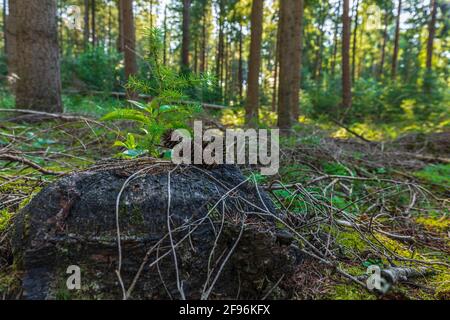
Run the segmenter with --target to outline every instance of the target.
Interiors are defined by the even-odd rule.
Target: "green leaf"
[[[146,124],[150,123],[148,116],[142,112],[137,110],[127,109],[119,109],[121,110],[116,110],[111,112],[107,114],[103,117],[100,119],[103,121],[126,120],[129,120],[139,122]]]

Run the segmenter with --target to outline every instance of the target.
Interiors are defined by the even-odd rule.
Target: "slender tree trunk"
[[[7,40],[6,31],[7,33],[6,22],[7,16],[6,12],[7,0],[3,0],[2,7],[2,19],[3,23],[2,27],[4,44],[4,54],[6,57],[7,53]]]
[[[191,0],[183,0],[183,11],[182,42],[182,50],[181,71],[185,71],[189,70],[190,66],[189,61],[190,37],[190,12]]]
[[[386,11],[384,23],[383,40],[381,55],[381,58],[379,72],[379,77],[380,79],[383,74],[384,66],[385,63],[386,49],[388,38],[388,31],[389,15]]]
[[[167,63],[167,5],[164,9],[164,13],[163,30],[163,64],[166,65]]]
[[[244,81],[243,58],[243,29],[242,22],[240,22],[239,35],[239,55],[238,70],[238,74],[239,98],[241,102],[243,98],[243,93],[244,87],[243,89]]]
[[[16,89],[16,108],[30,109],[49,112],[62,112],[61,88],[59,59],[58,38],[57,21],[56,17],[57,11],[57,7],[56,0],[16,0],[17,10],[17,32],[17,61],[18,79]]]
[[[216,76],[217,76],[220,88],[222,88],[222,82],[223,78],[222,71],[223,70],[222,65],[224,46],[224,31],[225,9],[225,0],[219,0],[219,35],[217,51],[216,62]]]
[[[107,4],[108,6],[108,49],[111,50],[112,48],[112,7],[110,1],[111,0],[109,0]]]
[[[290,129],[292,125],[292,120],[298,115],[299,105],[300,77],[302,38],[301,34],[302,30],[303,10],[303,0],[284,0],[280,2],[280,17],[279,21],[280,43],[280,51],[279,60],[280,64],[279,79],[278,112],[278,125],[280,129],[285,130]]]
[[[331,68],[331,74],[334,78],[335,72],[337,56],[338,40],[339,23],[340,19],[338,18],[340,13],[341,1],[338,2],[338,7],[336,13],[336,18],[334,31],[333,44],[333,50]]]
[[[89,14],[90,10],[90,1],[88,0],[84,0],[84,46],[86,50],[89,44],[90,32],[90,18]]]
[[[326,2],[325,4],[321,4],[321,8],[319,18],[318,16],[319,22],[319,36],[316,43],[318,47],[318,51],[317,49],[316,54],[314,65],[313,74],[313,79],[317,81],[318,80],[320,79],[321,69],[322,60],[323,46],[323,40],[325,32],[324,27],[324,26],[326,19]]]
[[[433,47],[436,30],[436,26],[437,6],[437,0],[431,0],[431,5],[430,3],[431,11],[431,16],[428,29],[429,31],[427,42],[427,49],[426,64],[426,68],[429,73],[432,71],[433,48]]]
[[[6,30],[5,34],[6,52],[7,66],[8,68],[9,84],[12,92],[16,92],[15,91],[17,76],[17,13],[17,4],[16,0],[8,0],[8,13],[6,21]]]
[[[252,4],[251,21],[251,38],[249,62],[248,83],[246,110],[245,121],[246,119],[246,124],[250,124],[254,125],[258,122],[259,102],[259,78],[261,62],[261,50],[263,26],[263,18],[264,0],[253,0]]]
[[[149,0],[149,25],[150,29],[153,29],[153,0]]]
[[[359,10],[360,0],[357,0],[354,15],[354,25],[353,36],[352,57],[352,80],[354,83],[356,76],[356,62],[357,42],[358,26],[359,14]]]
[[[123,28],[125,68],[125,76],[127,80],[138,72],[135,50],[136,50],[135,43],[135,30],[133,8],[133,0],[121,0],[122,4],[122,16]],[[136,95],[134,92],[128,91],[128,96],[135,99]]]
[[[275,112],[277,108],[277,103],[278,83],[279,59],[280,51],[280,29],[279,22],[278,20],[277,32],[276,41],[275,52],[274,71],[273,77],[274,79],[272,91],[272,104],[271,108],[273,112]],[[280,17],[277,18],[280,20]]]
[[[398,5],[398,10],[396,20],[395,38],[394,43],[394,48],[392,61],[391,76],[392,79],[395,79],[397,74],[397,67],[398,59],[399,47],[400,27],[400,19],[402,7],[402,0],[399,0]]]
[[[201,46],[200,69],[200,73],[205,73],[206,69],[206,62],[207,32],[207,23],[206,25],[207,19],[207,8],[206,3],[203,9],[202,22],[202,37]]]
[[[90,0],[92,1],[91,10],[92,29],[91,33],[92,35],[92,45],[95,46],[96,46],[97,41],[96,28],[96,0]]]
[[[342,105],[344,109],[344,113],[351,109],[352,103],[351,86],[352,86],[350,70],[350,30],[351,20],[349,16],[349,0],[343,0],[343,24],[342,47],[342,95],[343,93]]]
[[[123,0],[117,0],[118,4],[118,32],[117,51],[123,53],[125,44],[124,41],[124,32],[123,13]]]

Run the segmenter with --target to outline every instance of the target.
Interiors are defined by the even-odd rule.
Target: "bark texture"
[[[351,19],[349,15],[349,0],[343,0],[343,21],[342,44],[342,95],[343,93],[342,101],[342,105],[344,109],[344,112],[349,110],[352,105],[352,101],[351,88],[352,86],[350,66],[350,37]]]
[[[130,299],[181,299],[181,290],[187,299],[199,299],[207,293],[209,299],[258,299],[268,294],[268,298],[288,298],[290,293],[283,284],[277,285],[280,278],[289,279],[302,257],[293,243],[294,237],[285,231],[277,229],[275,220],[266,212],[276,213],[270,198],[261,190],[259,194],[252,183],[243,183],[245,178],[235,166],[222,166],[204,173],[191,167],[171,172],[169,189],[168,172],[172,167],[156,168],[129,181],[120,197],[119,215],[122,261],[120,270],[124,285],[128,290],[142,264],[143,268],[130,295]],[[128,171],[129,162],[119,161],[106,170],[102,165],[89,171],[67,176],[45,188],[17,215],[13,245],[17,266],[21,270],[24,299],[55,299],[62,289],[66,293],[67,266],[78,265],[82,272],[82,289],[68,292],[73,299],[122,299],[122,294],[116,273],[119,267],[116,216],[116,203],[119,192],[135,169]],[[233,188],[233,196],[222,197]],[[182,291],[178,285],[177,277],[182,284]],[[171,242],[176,245],[172,251]]]
[[[247,124],[255,124],[258,122],[259,100],[259,78],[261,63],[261,48],[262,42],[263,20],[263,16],[264,0],[253,0],[251,16],[251,39],[248,72],[248,85],[245,120]]]
[[[58,43],[57,20],[57,7],[56,0],[16,0],[17,12],[17,49],[16,53],[17,59],[17,71],[18,77],[16,89],[16,107],[23,109],[30,109],[49,112],[62,112],[60,68]]]
[[[278,109],[278,125],[280,129],[288,129],[292,126],[293,118],[296,122],[296,115],[298,115],[299,105],[300,77],[301,51],[301,34],[303,14],[303,1],[297,0],[280,1],[280,11],[279,30],[280,34],[279,73],[279,86]]]

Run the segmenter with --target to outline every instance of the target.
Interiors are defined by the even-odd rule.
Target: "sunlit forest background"
[[[323,1],[305,0],[301,9],[301,36],[290,41],[301,41],[300,69],[291,71],[300,73],[299,121],[314,121],[326,123],[333,119],[352,124],[358,132],[376,136],[380,134],[367,127],[380,128],[387,124],[394,124],[400,128],[427,130],[444,126],[449,104],[449,4],[445,1],[413,0],[387,1],[349,0],[350,37],[348,50],[343,50],[343,1]],[[146,60],[149,47],[148,29],[158,28],[162,38],[161,63],[175,70],[182,70],[209,77],[211,83],[200,92],[186,92],[193,100],[234,107],[233,112],[227,112],[228,121],[242,122],[247,97],[256,94],[260,108],[259,117],[271,123],[276,123],[280,77],[280,56],[286,48],[280,45],[280,10],[278,1],[264,0],[259,61],[250,60],[252,0],[184,1],[132,0],[136,38],[135,51],[138,77],[151,80],[152,73]],[[60,1],[58,3],[58,35],[61,58],[61,77],[66,100],[65,107],[69,109],[74,102],[72,92],[123,92],[126,81],[118,1]],[[8,29],[5,25],[8,3],[4,0],[2,22],[4,33],[0,66],[3,104],[12,104],[12,96],[7,92],[8,82],[7,43]],[[351,86],[351,101],[343,101],[343,58],[348,55]],[[249,84],[251,65],[259,65],[257,93]],[[183,26],[183,15],[190,15]],[[187,4],[190,11],[182,11]]]

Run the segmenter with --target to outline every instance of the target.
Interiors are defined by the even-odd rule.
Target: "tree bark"
[[[182,52],[181,69],[182,71],[186,71],[190,69],[189,60],[190,38],[190,12],[191,0],[183,0],[183,8],[182,43]]]
[[[350,30],[351,20],[349,16],[349,0],[343,0],[343,24],[342,47],[342,96],[342,105],[344,109],[344,112],[348,111],[352,105],[352,100],[351,87],[352,85],[350,71]]]
[[[166,65],[167,61],[167,6],[165,6],[164,11],[163,30],[163,64]]]
[[[427,48],[426,67],[427,71],[430,72],[432,71],[433,48],[433,47],[436,29],[437,4],[437,0],[431,0],[430,9],[431,7],[431,18],[429,24],[429,33],[427,41]]]
[[[124,32],[123,25],[124,27],[123,18],[123,0],[117,0],[118,6],[118,32],[117,47],[117,51],[121,53],[124,52],[124,45],[125,47],[124,40]]]
[[[259,100],[259,78],[261,62],[261,50],[263,26],[263,18],[264,0],[253,0],[252,4],[251,21],[251,38],[249,62],[248,81],[247,101],[245,111],[246,111],[245,118],[246,124],[255,124],[258,122]]]
[[[97,41],[96,28],[96,0],[92,0],[91,11],[92,29],[91,33],[92,35],[92,45],[95,46],[96,46]]]
[[[300,77],[302,39],[301,35],[303,15],[303,0],[284,0],[280,2],[280,18],[279,22],[280,42],[280,49],[279,61],[280,65],[279,78],[278,113],[278,127],[283,130],[291,129],[292,121],[298,115],[299,105]]]
[[[277,31],[276,44],[275,49],[274,66],[273,77],[274,79],[272,91],[272,106],[271,108],[273,112],[275,112],[277,108],[277,103],[278,83],[279,62],[280,48],[280,27],[278,24]]]
[[[238,73],[238,78],[239,94],[239,98],[242,102],[243,97],[244,85],[244,80],[243,59],[243,29],[242,22],[240,22],[239,33],[239,52]]]
[[[402,6],[402,0],[399,0],[398,5],[398,10],[396,20],[395,38],[394,43],[394,48],[392,61],[391,74],[391,78],[396,79],[399,48],[400,27],[400,18]]]
[[[381,55],[381,58],[379,72],[379,77],[380,79],[383,74],[384,65],[385,63],[386,49],[388,38],[388,31],[389,17],[389,13],[386,11],[384,23],[383,40]]]
[[[122,3],[122,14],[124,46],[125,74],[126,79],[128,80],[130,76],[136,75],[138,70],[137,65],[135,50],[136,50],[135,45],[135,28],[134,23],[133,4],[133,0],[120,0]],[[128,94],[130,98],[136,97],[134,92],[128,91]]]
[[[202,22],[202,34],[200,60],[200,73],[205,73],[206,69],[206,62],[207,56],[206,52],[207,48],[207,5],[205,4],[203,9]]]
[[[353,37],[352,56],[352,81],[354,82],[356,78],[356,59],[357,39],[358,24],[359,14],[359,10],[360,0],[357,0],[355,10],[354,26]]]
[[[16,90],[16,108],[23,109],[29,109],[48,112],[62,112],[61,88],[57,23],[57,7],[56,0],[16,0],[17,10],[17,68],[18,78]]]
[[[9,80],[9,84],[12,91],[15,92],[17,69],[17,2],[14,0],[8,0],[8,13],[6,21],[5,30],[5,45],[7,64]]]
[[[337,55],[338,41],[339,21],[339,16],[341,4],[341,1],[338,2],[338,7],[336,13],[336,18],[334,31],[333,42],[333,50],[331,66],[331,74],[334,79],[336,65]]]
[[[89,14],[90,10],[90,0],[84,0],[84,31],[83,36],[84,46],[86,50],[88,46],[89,45],[90,31],[90,18]]]

